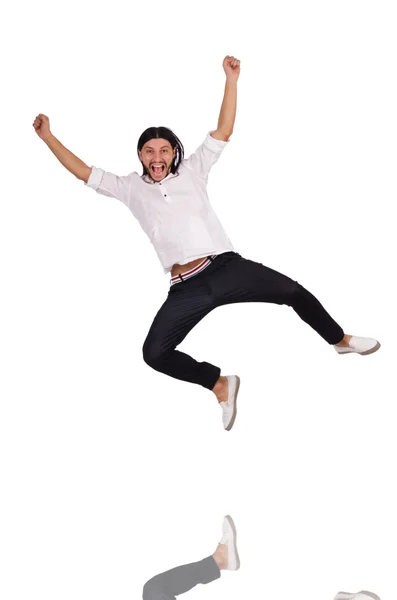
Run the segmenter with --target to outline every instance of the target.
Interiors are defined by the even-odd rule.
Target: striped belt
[[[197,266],[190,270],[178,275],[171,278],[170,283],[171,286],[175,284],[179,283],[196,275],[201,272],[213,262],[217,255],[211,255],[201,261]]]

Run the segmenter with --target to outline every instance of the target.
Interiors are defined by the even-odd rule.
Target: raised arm
[[[211,136],[216,139],[224,141],[228,141],[229,137],[232,135],[236,116],[237,96],[237,82],[240,72],[240,61],[232,56],[226,56],[223,62],[223,66],[226,76],[226,80],[224,96],[219,117],[217,129],[213,132],[211,132]]]
[[[37,134],[47,145],[64,167],[79,179],[87,183],[92,169],[61,144],[61,142],[51,133],[49,125],[49,119],[46,115],[40,114],[35,119],[33,126]]]

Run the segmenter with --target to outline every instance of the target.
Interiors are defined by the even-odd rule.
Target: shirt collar
[[[171,173],[164,178],[161,182],[155,182],[151,179],[149,175],[147,174],[142,175],[141,177],[145,182],[150,184],[161,183],[167,180],[178,176],[179,174],[177,171],[175,174]]]

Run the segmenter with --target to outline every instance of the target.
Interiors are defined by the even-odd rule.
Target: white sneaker
[[[236,417],[237,411],[237,395],[239,390],[240,382],[240,377],[233,375],[231,376],[226,376],[228,383],[228,397],[227,401],[219,402],[223,412],[222,417],[223,423],[225,430],[230,431],[233,426]]]
[[[381,344],[376,340],[371,338],[367,338],[355,336],[352,336],[349,342],[349,346],[347,347],[340,346],[334,345],[335,350],[340,354],[355,353],[362,355],[367,355],[371,354],[375,352],[380,348]]]
[[[340,592],[336,595],[334,600],[380,600],[380,599],[376,594],[366,591],[361,591],[357,593],[352,593]]]
[[[223,534],[222,538],[219,544],[226,544],[228,551],[228,563],[226,569],[229,570],[238,570],[240,567],[240,561],[237,550],[236,540],[237,534],[235,526],[232,517],[228,514],[224,519],[222,528]]]

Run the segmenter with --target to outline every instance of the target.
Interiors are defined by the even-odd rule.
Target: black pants
[[[334,321],[315,297],[297,282],[261,264],[245,259],[235,252],[228,252],[218,256],[210,265],[197,275],[171,286],[166,300],[155,317],[143,347],[143,356],[146,363],[156,370],[175,378],[197,384],[212,390],[221,373],[220,368],[205,362],[199,363],[186,354],[175,350],[195,325],[214,309],[227,304],[247,302],[264,302],[291,306],[298,315],[315,330],[330,344],[335,345],[343,339],[344,333],[340,326]]]
[[[175,600],[175,596],[185,593],[197,585],[210,583],[220,577],[220,571],[213,557],[211,556],[201,561],[181,566],[160,574],[154,577],[146,583],[143,589],[143,600]]]

